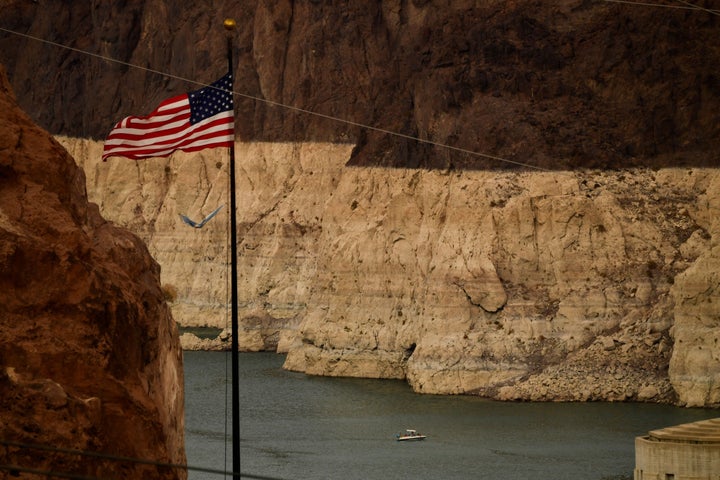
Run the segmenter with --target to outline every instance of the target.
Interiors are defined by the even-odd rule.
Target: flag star
[[[232,76],[228,74],[208,87],[202,89],[188,94],[191,110],[191,123],[194,124],[216,115],[224,111],[231,111],[233,107],[232,96]]]

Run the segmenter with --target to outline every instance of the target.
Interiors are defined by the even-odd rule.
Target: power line
[[[31,444],[0,439],[0,445],[8,446],[31,450],[36,450],[69,455],[75,455],[89,457],[118,462],[122,462],[176,469],[221,475],[233,475],[233,472],[229,472],[224,470],[192,466],[185,464],[175,464],[145,459],[115,455],[106,453],[72,449],[36,444]],[[20,471],[44,475],[81,480],[100,480],[95,477],[90,477],[64,472],[47,472],[35,471],[31,468],[14,465],[0,465],[0,470],[13,471]],[[238,473],[239,476],[250,479],[257,480],[285,480],[279,477],[242,473]]]
[[[12,476],[18,476],[19,473],[27,473],[49,477],[64,478],[74,480],[102,480],[98,478],[63,472],[59,472],[51,470],[43,470],[39,469],[7,464],[0,464],[0,471],[7,471]]]
[[[362,123],[325,114],[239,92],[233,91],[233,95],[239,97],[261,102],[270,106],[282,108],[299,113],[305,114],[348,125],[432,146],[487,159],[541,171],[550,171],[538,166],[493,155],[482,153],[467,149],[425,139]],[[75,52],[102,60],[178,80],[202,87],[210,87],[211,85],[151,68],[145,67],[66,45],[24,33],[0,27],[1,31]]]
[[[669,5],[653,3],[635,1],[627,0],[602,0],[608,3],[612,3],[625,4],[639,6],[654,7],[676,9],[697,10],[704,11],[715,14],[719,14],[720,11],[716,10],[711,10],[703,8],[681,0],[677,0],[685,4],[685,6],[675,5]]]
[[[694,9],[696,9],[700,10],[716,15],[720,15],[720,11],[716,10],[713,10],[698,6],[686,1],[682,0],[676,0]]]

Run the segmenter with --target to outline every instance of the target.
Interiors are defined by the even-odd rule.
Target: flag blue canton
[[[209,86],[199,90],[188,93],[189,102],[191,111],[190,124],[193,125],[224,111],[233,110],[232,85],[232,75],[229,73]]]

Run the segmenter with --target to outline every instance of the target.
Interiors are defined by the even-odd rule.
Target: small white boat
[[[407,429],[405,433],[396,435],[396,441],[414,441],[423,440],[428,437],[422,434],[416,430],[412,429]]]

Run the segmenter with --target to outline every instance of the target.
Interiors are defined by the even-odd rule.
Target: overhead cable
[[[720,15],[720,11],[718,10],[707,9],[683,0],[676,0],[681,3],[693,8],[693,9],[697,9],[703,11],[716,15]]]
[[[111,461],[153,466],[221,475],[228,475],[233,476],[233,472],[229,472],[224,470],[193,466],[185,464],[175,464],[133,457],[122,456],[98,452],[57,447],[38,444],[32,444],[0,439],[0,445],[2,445],[31,450],[37,450],[68,455],[74,455],[94,458]],[[52,476],[83,480],[88,479],[92,479],[95,477],[86,477],[76,474],[57,472],[50,473],[37,473]],[[277,477],[244,473],[237,473],[244,478],[255,480],[285,480]],[[27,471],[34,474],[28,468],[14,465],[0,465],[0,470],[13,471]]]
[[[233,95],[239,97],[261,102],[271,106],[293,111],[368,130],[440,148],[510,164],[540,171],[549,171],[549,170],[532,164],[516,161],[493,155],[482,153],[467,149],[425,139],[362,123],[325,114],[247,94],[233,91]],[[62,44],[24,33],[0,27],[1,31],[85,55],[121,65],[178,80],[202,87],[210,87],[211,85],[155,69],[134,64],[103,55]]]
[[[15,465],[4,464],[0,464],[0,471],[7,471],[10,476],[19,476],[20,473],[26,473],[44,476],[50,478],[63,478],[73,480],[103,480],[96,477],[92,477],[69,473],[50,470],[44,470]]]
[[[716,14],[720,13],[720,10],[712,10],[706,9],[682,0],[677,0],[685,4],[684,6],[678,5],[669,5],[645,2],[634,1],[630,0],[601,0],[608,3],[626,4],[630,5],[651,7],[664,8],[677,9],[694,10],[705,11],[711,13]]]

